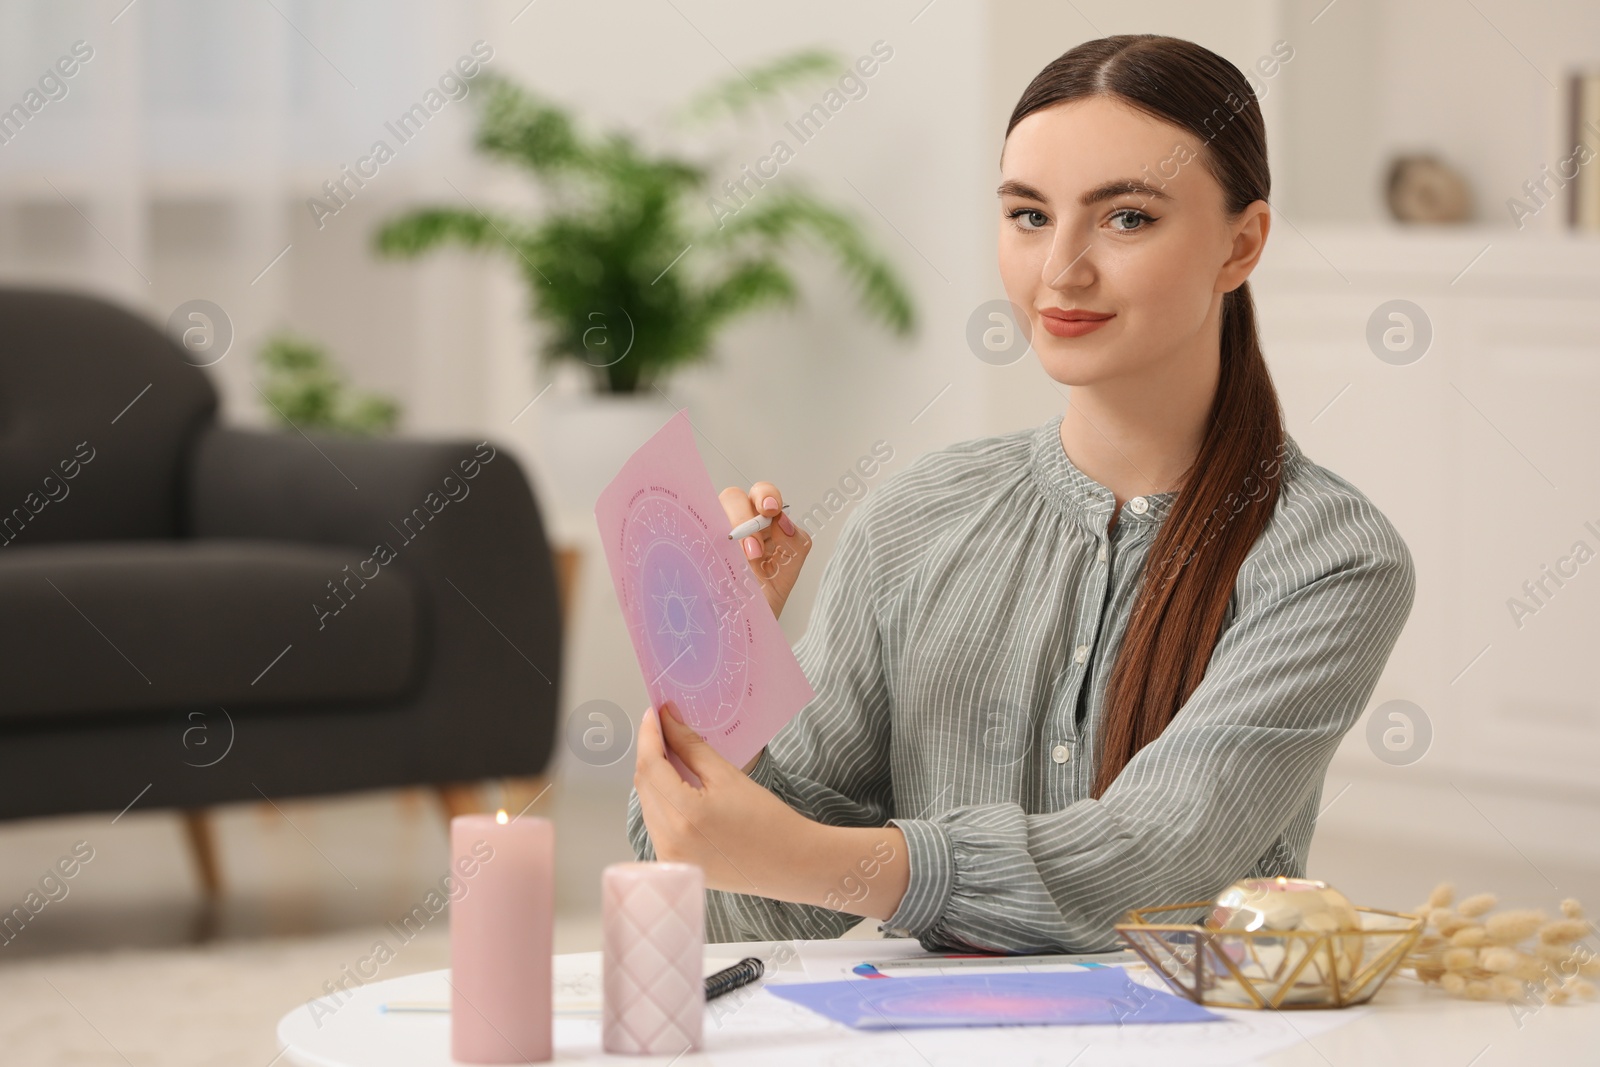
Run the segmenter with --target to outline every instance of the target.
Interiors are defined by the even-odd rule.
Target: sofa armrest
[[[517,462],[490,443],[456,440],[372,439],[317,433],[308,434],[263,432],[212,425],[199,435],[190,458],[185,534],[192,537],[250,537],[369,547],[378,540],[411,537],[427,523],[417,517],[410,529],[395,528],[418,508],[444,519],[453,503],[474,503],[457,511],[481,511],[482,496],[492,497],[491,507],[510,533],[541,535],[542,531],[532,494]],[[490,516],[479,515],[475,527]]]
[[[560,681],[562,630],[554,563],[533,492],[517,459],[489,442],[357,438],[327,434],[271,433],[213,426],[200,435],[189,458],[184,534],[197,538],[249,538],[350,546],[350,575],[381,581],[381,574],[398,568],[417,582],[429,607],[419,707],[431,707],[429,718],[451,717],[466,704],[475,719],[522,720],[522,737],[536,721],[540,758],[517,762],[516,773],[538,773],[549,753]],[[465,779],[513,772],[464,760]],[[485,758],[496,742],[494,729],[473,729]],[[458,748],[467,741],[437,723],[436,740]],[[332,608],[340,603],[330,594],[323,603]],[[345,587],[360,590],[347,575]]]

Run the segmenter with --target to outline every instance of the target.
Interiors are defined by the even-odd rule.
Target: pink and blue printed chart
[[[730,525],[696,445],[686,409],[681,409],[631,456],[597,499],[595,514],[615,590],[654,708],[670,702],[683,720],[734,766],[746,764],[814,695],[738,543],[729,538]],[[685,780],[698,785],[698,778],[669,749],[667,756]]]
[[[1136,985],[1121,968],[1097,968],[1089,971],[959,975],[898,978],[886,981],[847,980],[826,982],[769,984],[764,987],[771,994],[792,1001],[833,1020],[858,1029],[1024,1025],[1177,1023],[1215,1021],[1222,1017],[1173,994]]]

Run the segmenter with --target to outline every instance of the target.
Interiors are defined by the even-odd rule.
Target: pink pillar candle
[[[705,1003],[703,965],[704,876],[700,865],[671,862],[627,862],[608,865],[603,872],[602,1037],[605,1052],[659,1055],[675,1055],[700,1048]]]
[[[505,823],[500,815],[463,815],[451,819],[451,874],[453,887],[450,915],[451,1053],[461,1063],[490,1064],[540,1062],[552,1059],[552,974],[554,831],[549,819],[525,816]]]

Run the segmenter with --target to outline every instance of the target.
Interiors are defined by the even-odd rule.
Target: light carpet
[[[448,966],[448,930],[428,928],[402,944],[392,930],[380,926],[311,938],[221,942],[199,947],[127,950],[26,960],[0,968],[0,1062],[38,1067],[262,1067],[283,1062],[275,1035],[278,1019],[294,1007],[324,993],[324,985],[369,956],[380,939],[393,949],[393,958],[377,969],[374,981]],[[558,920],[554,939],[557,953],[599,949],[598,916]]]

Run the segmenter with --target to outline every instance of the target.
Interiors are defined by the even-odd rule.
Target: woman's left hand
[[[773,896],[803,851],[801,840],[815,825],[727,760],[689,726],[677,719],[668,703],[666,715],[648,708],[640,726],[634,783],[657,860],[694,863],[703,867],[706,888]],[[702,782],[698,787],[688,784],[666,757],[668,747]]]

